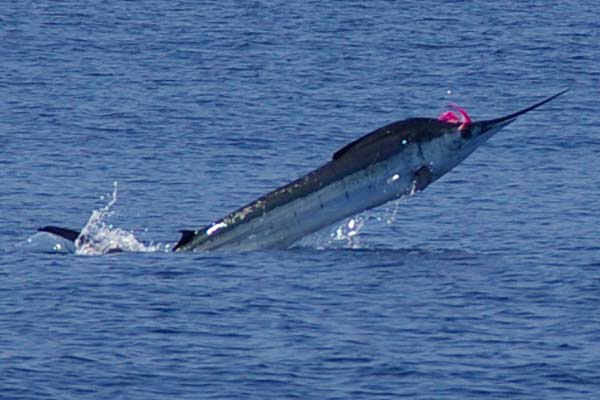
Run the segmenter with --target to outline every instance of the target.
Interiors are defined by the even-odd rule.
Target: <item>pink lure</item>
[[[444,122],[455,124],[461,124],[458,130],[462,130],[468,126],[472,122],[470,117],[464,109],[455,104],[450,104],[451,108],[458,112],[458,116],[454,111],[450,110],[446,111],[439,115],[438,120]]]

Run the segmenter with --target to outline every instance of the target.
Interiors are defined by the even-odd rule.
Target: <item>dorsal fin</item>
[[[177,243],[173,248],[173,252],[174,251],[190,242],[198,233],[198,231],[192,230],[180,230],[181,236],[180,240]]]
[[[332,159],[336,160],[349,153],[362,148],[366,147],[370,144],[376,141],[390,132],[389,127],[395,124],[389,124],[357,139],[351,142],[340,149],[334,153]]]
[[[380,141],[380,140],[393,135],[398,135],[399,132],[405,131],[408,133],[412,128],[412,126],[420,119],[414,118],[410,118],[408,119],[394,122],[377,129],[351,142],[334,153],[333,160],[336,160],[349,153],[366,148]]]
[[[353,148],[357,146],[359,142],[361,142],[363,138],[359,138],[343,147],[334,153],[332,159],[335,160],[339,159],[341,157],[345,154],[352,150]]]
[[[38,229],[38,231],[50,233],[61,237],[73,242],[79,237],[81,231],[72,230],[72,229],[54,226],[46,226]]]

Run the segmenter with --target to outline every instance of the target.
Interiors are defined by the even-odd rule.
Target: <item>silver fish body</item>
[[[459,164],[470,154],[503,128],[514,121],[517,117],[536,108],[562,94],[565,90],[518,112],[496,119],[466,124],[445,122],[436,119],[414,118],[396,122],[385,126],[349,144],[334,154],[333,160],[300,178],[265,195],[204,228],[196,231],[182,231],[182,237],[175,247],[174,251],[228,249],[239,250],[276,249],[287,248],[303,237],[343,219],[423,189]]]

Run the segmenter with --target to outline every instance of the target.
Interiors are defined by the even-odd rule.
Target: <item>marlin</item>
[[[286,249],[303,237],[344,219],[396,199],[419,192],[454,168],[499,131],[513,122],[520,116],[537,108],[570,90],[565,89],[528,107],[503,117],[474,122],[462,108],[452,104],[452,110],[444,112],[437,118],[411,118],[391,123],[351,142],[333,154],[332,160],[303,176],[270,192],[201,229],[181,231],[181,237],[172,251],[207,251],[221,249],[244,251],[263,249]],[[39,229],[75,241],[81,233],[70,229],[49,226]]]

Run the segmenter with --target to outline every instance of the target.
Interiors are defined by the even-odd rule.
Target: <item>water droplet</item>
[[[390,184],[396,181],[401,178],[400,177],[399,174],[395,174],[387,180],[387,183]]]

